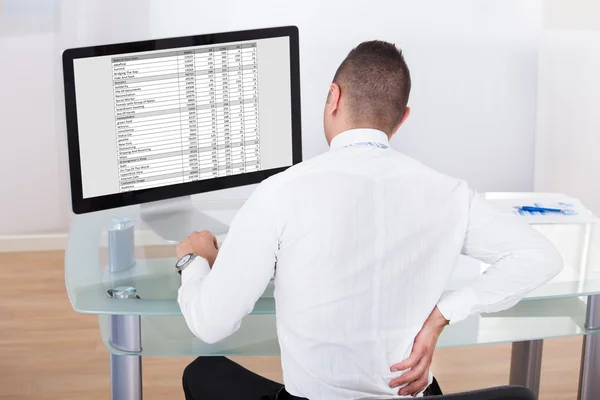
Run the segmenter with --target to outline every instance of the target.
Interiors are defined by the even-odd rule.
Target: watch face
[[[184,256],[177,262],[176,266],[178,267],[181,267],[187,263],[190,259],[191,258],[191,254],[188,254]]]

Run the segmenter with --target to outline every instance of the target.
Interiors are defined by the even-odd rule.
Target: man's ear
[[[410,107],[407,106],[405,109],[404,113],[398,126],[396,130],[404,123],[409,116],[411,111]]]
[[[340,96],[341,94],[339,85],[336,83],[332,83],[330,86],[329,90],[327,103],[328,107],[328,110],[330,114],[334,114],[338,111],[339,107]]]
[[[400,121],[389,135],[390,140],[392,136],[397,132],[400,127],[406,120],[409,117],[410,113],[410,108],[408,107],[406,107],[402,117]]]
[[[400,121],[394,129],[392,133],[393,134],[395,133],[406,120],[409,117],[411,109],[407,106],[404,111],[403,115]]]

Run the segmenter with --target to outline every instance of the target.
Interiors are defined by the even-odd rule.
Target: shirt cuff
[[[188,282],[193,281],[204,278],[211,270],[207,260],[202,257],[198,256],[182,271],[182,284]]]
[[[473,314],[473,310],[476,308],[477,302],[477,298],[473,292],[469,289],[465,289],[456,291],[449,294],[444,297],[438,302],[437,306],[442,315],[449,321],[450,325],[465,319]]]

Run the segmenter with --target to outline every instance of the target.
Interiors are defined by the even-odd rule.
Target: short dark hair
[[[346,100],[351,120],[350,122],[361,127],[373,127],[389,133],[401,120],[406,108],[411,87],[410,72],[401,51],[393,43],[377,40],[361,43],[351,51],[338,68],[334,77],[333,82],[339,85],[342,94]]]

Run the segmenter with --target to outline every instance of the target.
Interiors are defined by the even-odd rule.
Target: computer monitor
[[[298,31],[295,26],[210,34],[70,49],[63,52],[63,63],[72,207],[77,214],[183,196],[256,183],[301,161],[301,135]]]

